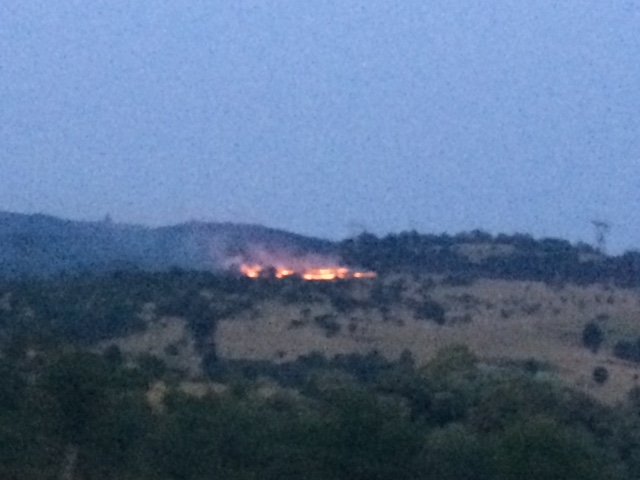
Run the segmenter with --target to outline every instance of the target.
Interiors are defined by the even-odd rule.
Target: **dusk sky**
[[[164,225],[191,220],[248,222],[334,239],[369,231],[379,235],[411,229],[426,233],[457,232],[479,228],[495,234],[520,232],[594,243],[593,218],[612,222],[609,246],[612,251],[640,248],[640,2],[591,0],[297,0],[166,0],[1,0],[0,5],[0,210],[28,213],[40,212],[73,219],[98,220],[108,213],[118,222]]]

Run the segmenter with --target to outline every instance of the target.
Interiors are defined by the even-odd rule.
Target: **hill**
[[[4,214],[2,218],[3,272],[0,291],[0,473],[7,478],[68,478],[381,478],[580,478],[607,479],[640,478],[640,302],[637,253],[609,257],[586,245],[572,245],[562,240],[485,234],[425,235],[409,232],[380,238],[366,234],[339,242],[328,242],[258,226],[194,223],[155,229]],[[232,268],[235,261],[282,262],[306,257],[376,270],[377,277],[308,281],[299,275],[246,277]]]
[[[345,262],[358,264],[378,272],[400,272],[440,274],[462,281],[483,278],[541,281],[547,283],[570,283],[584,285],[599,283],[612,283],[619,286],[630,287],[640,286],[640,252],[629,251],[617,256],[606,255],[588,244],[580,243],[574,245],[565,240],[554,238],[535,239],[529,235],[521,234],[508,235],[500,234],[496,236],[477,230],[453,235],[420,234],[414,231],[388,235],[382,238],[366,233],[354,238],[344,240],[340,245],[340,252]]]
[[[50,280],[9,282],[0,285],[0,334],[3,344],[17,338],[56,338],[100,352],[115,348],[129,359],[153,358],[191,380],[227,382],[235,370],[279,378],[296,369],[299,361],[316,356],[330,360],[338,357],[379,355],[391,361],[409,354],[418,365],[428,363],[441,348],[463,343],[487,365],[518,365],[612,404],[621,400],[638,384],[639,362],[636,343],[639,338],[640,296],[637,291],[604,284],[587,285],[551,285],[540,282],[491,279],[478,279],[461,286],[445,276],[429,275],[386,274],[374,279],[356,279],[327,282],[310,282],[297,278],[246,278],[237,275],[174,271],[162,273],[128,272]],[[583,340],[586,326],[596,324],[601,340],[595,349]],[[607,382],[601,382],[592,375],[597,368],[607,369]]]
[[[229,258],[252,249],[255,244],[271,250],[285,250],[300,253],[309,251],[326,253],[334,249],[331,242],[255,225],[192,222],[168,227],[150,228],[140,226],[115,224],[109,221],[97,222],[83,222],[66,220],[44,215],[27,215],[5,212],[0,214],[0,278],[38,277],[65,274],[112,272],[118,270],[134,270],[157,271],[179,268],[189,270],[219,270],[225,268]]]
[[[572,244],[565,240],[550,238],[537,239],[521,234],[493,236],[480,230],[452,235],[421,234],[414,231],[377,237],[367,233],[338,242],[319,239],[257,225],[193,222],[157,228],[117,224],[107,220],[100,222],[83,222],[66,220],[44,215],[28,215],[0,212],[0,278],[40,277],[63,274],[98,273],[121,271],[166,271],[172,268],[206,271],[225,270],[242,261],[269,263],[290,261],[308,256],[319,256],[325,263],[358,266],[383,274],[394,272],[445,275],[460,281],[483,278],[581,284],[609,283],[626,288],[640,286],[640,252],[632,251],[616,256],[608,256],[584,243]]]
[[[561,239],[535,239],[524,234],[493,236],[479,230],[455,235],[406,232],[379,237],[367,234],[335,243],[260,226],[195,222],[160,228],[119,225],[108,222],[74,222],[46,216],[5,213],[0,214],[0,261],[2,330],[7,337],[26,331],[42,332],[93,347],[117,346],[130,355],[150,354],[194,377],[207,375],[213,361],[219,374],[221,361],[291,363],[311,354],[327,356],[379,353],[392,360],[407,351],[420,363],[428,362],[441,346],[463,343],[486,362],[517,362],[545,367],[547,374],[610,403],[621,399],[636,384],[640,353],[640,329],[636,326],[640,313],[640,253],[633,252],[611,257],[586,244],[573,245]],[[328,282],[306,282],[299,278],[243,278],[235,268],[237,262],[286,262],[306,256],[336,264],[358,265],[378,273],[378,278]],[[583,331],[590,322],[603,338],[596,353],[584,347]],[[609,371],[606,389],[591,377],[599,366]]]

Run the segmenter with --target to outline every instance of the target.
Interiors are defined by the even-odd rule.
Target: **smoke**
[[[274,249],[270,249],[262,245],[255,244],[246,246],[239,252],[226,256],[222,263],[224,269],[229,270],[238,270],[240,265],[258,265],[263,268],[290,269],[297,273],[301,273],[311,269],[324,268],[337,268],[343,266],[338,256],[308,252],[297,252],[283,248]]]
[[[196,243],[202,248],[195,248],[202,253],[208,269],[236,272],[240,271],[242,266],[254,266],[265,271],[271,269],[292,271],[292,273],[301,274],[312,269],[325,268],[339,268],[344,266],[337,252],[336,244],[330,241],[313,238],[259,226],[232,224],[191,224],[184,228],[193,235]]]

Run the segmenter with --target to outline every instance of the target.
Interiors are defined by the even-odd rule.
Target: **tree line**
[[[10,348],[0,361],[0,476],[9,479],[55,479],[64,472],[71,478],[118,479],[331,479],[382,480],[439,478],[443,480],[544,479],[640,479],[640,394],[631,394],[626,404],[608,408],[587,397],[542,379],[535,371],[482,365],[466,348],[455,346],[441,351],[430,363],[417,369],[409,354],[392,363],[374,355],[335,361],[318,357],[306,361],[309,368],[301,370],[293,388],[258,377],[238,376],[228,381],[225,390],[194,397],[181,391],[179,379],[124,362],[118,355],[99,355],[63,345],[48,346],[32,344],[29,349]],[[167,383],[166,394],[156,403],[149,402],[150,386],[159,381]]]
[[[540,281],[551,283],[565,282],[579,284],[606,283],[610,282],[621,287],[635,287],[640,285],[640,251],[630,251],[618,256],[607,256],[587,244],[581,243],[574,245],[565,240],[550,238],[538,239],[522,234],[493,236],[480,230],[454,235],[420,234],[414,231],[380,237],[367,233],[340,242],[338,249],[345,262],[379,272],[402,271],[443,274],[462,280],[480,277]],[[480,245],[496,247],[496,254],[486,256],[475,261],[458,249],[462,245]],[[501,247],[510,247],[501,254]]]

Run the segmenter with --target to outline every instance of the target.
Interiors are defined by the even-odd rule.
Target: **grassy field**
[[[614,358],[611,350],[616,340],[640,334],[640,296],[637,292],[599,285],[584,287],[572,286],[549,286],[541,283],[482,279],[467,285],[452,285],[440,278],[397,275],[346,287],[350,296],[360,303],[347,309],[337,308],[329,300],[300,303],[284,302],[277,298],[262,301],[251,309],[219,323],[215,338],[218,354],[225,358],[285,361],[316,351],[331,356],[341,353],[377,351],[390,358],[396,358],[405,350],[411,351],[418,363],[427,362],[441,347],[458,343],[467,345],[483,360],[490,362],[535,360],[539,365],[548,365],[550,374],[609,403],[619,401],[638,381],[640,366]],[[582,346],[582,330],[588,321],[596,321],[606,333],[605,342],[596,354]],[[415,306],[427,298],[442,306],[445,312],[444,324],[415,316]],[[375,293],[381,286],[394,288],[395,298],[381,306],[376,303]],[[598,385],[592,378],[593,369],[603,365],[610,372],[606,384]]]

